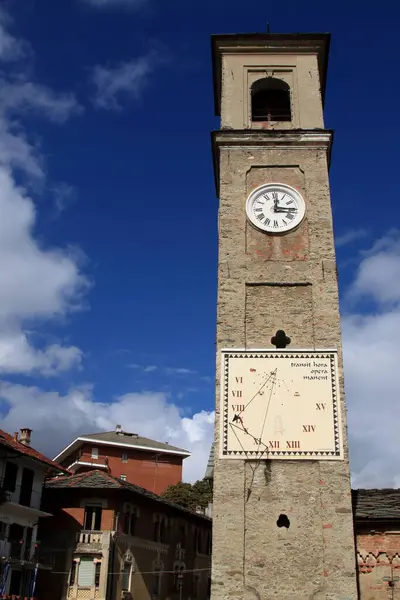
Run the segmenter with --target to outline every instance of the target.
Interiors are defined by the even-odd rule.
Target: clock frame
[[[265,233],[275,235],[284,235],[298,228],[303,221],[306,213],[306,204],[301,194],[295,188],[283,183],[266,183],[254,189],[248,196],[245,209],[247,218],[253,227]]]

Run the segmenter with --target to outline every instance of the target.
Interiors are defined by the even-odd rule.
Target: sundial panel
[[[280,350],[276,351],[222,350],[221,363],[221,437],[220,458],[238,458],[339,460],[343,458],[341,428],[339,392],[337,382],[337,354],[335,350],[309,351]]]

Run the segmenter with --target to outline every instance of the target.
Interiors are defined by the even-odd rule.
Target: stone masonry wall
[[[327,143],[306,144],[299,133],[297,143],[283,144],[269,132],[268,138],[259,134],[246,141],[246,133],[226,132],[217,133],[217,145],[220,151],[219,276],[217,331],[217,396],[216,423],[219,424],[219,349],[231,347],[271,348],[270,337],[283,328],[292,339],[291,348],[338,348],[345,461],[251,461],[219,459],[219,426],[216,427],[216,457],[214,474],[212,600],[242,599],[247,600],[354,600],[357,596],[354,541],[347,447],[336,264],[335,260],[327,164]],[[296,188],[304,195],[307,207],[306,219],[296,232],[280,237],[269,237],[253,229],[246,219],[245,204],[249,192],[259,184],[280,181]],[[279,514],[286,514],[290,521],[290,528],[277,528]]]

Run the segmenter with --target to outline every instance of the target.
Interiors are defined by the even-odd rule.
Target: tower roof
[[[330,33],[248,33],[246,34],[216,34],[211,36],[215,112],[216,116],[220,116],[221,94],[221,60],[223,52],[232,53],[248,53],[264,51],[289,54],[316,53],[318,57],[318,61],[321,85],[321,92],[322,102],[324,101],[330,40]]]

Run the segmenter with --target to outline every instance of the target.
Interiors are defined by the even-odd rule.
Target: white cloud
[[[361,228],[357,229],[352,229],[348,230],[340,235],[335,236],[335,243],[337,247],[339,247],[352,244],[353,243],[368,236],[367,230]]]
[[[130,98],[139,99],[148,83],[150,75],[154,70],[158,61],[158,57],[156,52],[151,52],[146,55],[135,59],[112,66],[108,66],[96,65],[93,70],[92,77],[92,81],[96,89],[93,101],[95,106],[103,109],[118,110],[122,108],[123,101]]]
[[[37,349],[26,332],[27,325],[40,321],[63,317],[68,313],[81,307],[82,295],[87,291],[88,283],[80,271],[76,255],[68,249],[47,248],[36,240],[34,230],[36,219],[35,205],[27,190],[33,179],[43,181],[45,177],[43,160],[38,147],[31,143],[21,123],[21,118],[28,112],[32,111],[53,121],[63,123],[69,116],[79,113],[80,108],[73,95],[68,93],[58,94],[50,89],[35,82],[27,80],[25,75],[15,72],[11,75],[0,78],[0,312],[0,372],[51,375],[80,364],[82,356],[81,350],[73,346],[65,347],[57,343]],[[18,48],[23,47],[25,43],[7,35],[6,26],[9,22],[5,12],[0,9],[0,58],[6,56],[20,57]],[[16,183],[16,171],[21,182],[21,173],[25,175],[25,189]]]
[[[370,251],[365,254],[365,258],[360,265],[357,277],[349,293],[349,298],[353,298],[357,299],[366,297],[382,305],[397,305],[400,301],[400,236],[399,232],[394,231],[374,244]]]
[[[68,370],[81,364],[82,360],[82,351],[75,346],[65,347],[55,344],[49,345],[44,350],[34,349],[30,343],[27,335],[19,330],[7,332],[3,331],[0,337],[0,372],[32,374],[39,373],[45,376],[51,376]]]
[[[73,114],[79,114],[83,110],[71,92],[57,93],[47,87],[32,81],[26,80],[25,77],[20,76],[16,79],[7,80],[0,77],[0,112],[3,116],[11,114],[19,114],[29,112],[34,112],[56,122],[63,123]]]
[[[50,456],[54,456],[80,434],[114,429],[117,423],[122,425],[124,430],[135,432],[159,441],[165,441],[192,452],[192,456],[184,461],[184,480],[193,481],[203,478],[214,431],[214,412],[201,411],[190,417],[183,417],[178,407],[172,403],[166,394],[159,392],[147,392],[126,394],[117,398],[111,403],[94,402],[91,386],[71,390],[67,395],[62,396],[55,392],[45,392],[37,388],[0,382],[0,401],[8,407],[8,414],[2,418],[2,427],[11,433],[25,426],[34,429],[32,446],[41,450]]]
[[[8,32],[8,28],[11,23],[11,19],[8,13],[4,9],[0,8],[0,61],[11,61],[19,59],[25,55],[27,48],[27,44],[22,40],[18,39]]]
[[[127,8],[136,9],[140,8],[146,4],[149,0],[82,0],[85,2],[95,7],[100,8],[112,8],[123,7]]]
[[[151,373],[157,370],[165,373],[168,375],[177,375],[179,376],[196,375],[197,371],[190,369],[182,367],[160,367],[153,365],[147,365],[145,366],[135,363],[127,365],[129,369],[132,368],[138,370],[140,370],[145,373]],[[205,377],[201,377],[202,380],[206,380],[210,378]]]
[[[165,369],[167,374],[176,375],[194,375],[198,373],[194,370],[190,369],[181,367],[168,367]]]
[[[352,481],[354,487],[400,487],[400,471],[398,449],[398,425],[400,421],[400,405],[398,401],[398,391],[400,387],[400,347],[397,334],[400,330],[400,272],[398,266],[400,262],[400,236],[394,232],[375,244],[361,261],[354,281],[349,290],[349,297],[353,301],[369,301],[373,308],[367,314],[361,310],[354,310],[342,319],[346,392],[351,450]]]
[[[55,207],[57,214],[62,213],[76,198],[76,189],[72,186],[64,182],[59,182],[49,189],[53,196],[54,200]]]
[[[0,271],[2,275],[0,282],[0,371],[29,373],[39,371],[46,375],[54,374],[58,370],[62,371],[81,362],[81,352],[76,348],[53,345],[45,349],[35,349],[31,346],[23,328],[25,323],[37,320],[57,318],[80,307],[82,295],[87,289],[89,283],[80,272],[74,257],[65,250],[55,249],[45,249],[38,244],[32,235],[36,216],[33,202],[22,188],[17,187],[7,167],[0,166]]]

